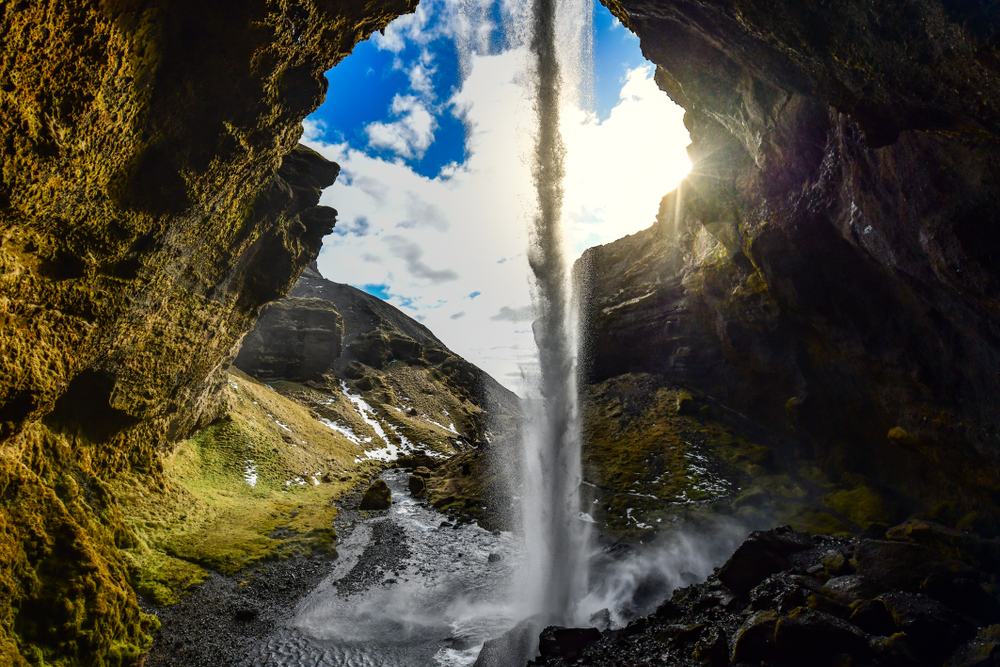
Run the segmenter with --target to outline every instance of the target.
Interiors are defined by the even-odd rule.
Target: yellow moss
[[[852,489],[836,491],[825,496],[822,501],[825,506],[843,516],[863,529],[874,523],[890,524],[893,518],[890,511],[886,507],[882,497],[879,493],[865,485],[860,485]]]
[[[849,536],[853,534],[847,526],[829,513],[810,508],[806,508],[789,518],[787,523],[797,530],[811,533],[820,534]]]

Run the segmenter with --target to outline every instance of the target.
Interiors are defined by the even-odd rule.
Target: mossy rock
[[[386,483],[382,480],[378,479],[366,490],[359,506],[360,510],[383,510],[388,509],[391,505],[391,491]]]

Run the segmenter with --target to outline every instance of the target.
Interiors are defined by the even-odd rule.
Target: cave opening
[[[324,192],[322,203],[338,208],[340,222],[324,243],[317,266],[325,278],[355,286],[398,307],[431,329],[445,344],[519,394],[531,393],[537,366],[533,351],[526,222],[531,201],[530,160],[533,105],[522,87],[531,66],[521,36],[528,3],[429,1],[356,47],[354,53],[326,74],[330,85],[325,103],[304,122],[304,142],[343,167],[338,181]],[[566,243],[571,262],[589,247],[613,241],[654,224],[660,201],[691,168],[685,149],[690,142],[682,111],[653,81],[654,67],[642,57],[637,38],[596,1],[584,24],[575,27],[577,60],[569,64],[580,73],[563,95],[561,131],[567,148],[564,207]]]

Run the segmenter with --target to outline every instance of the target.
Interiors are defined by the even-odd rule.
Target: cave
[[[375,234],[378,221],[325,193],[364,183],[364,174],[329,161],[302,125],[325,101],[350,108],[366,93],[330,87],[326,74],[366,40],[417,9],[415,0],[352,3],[257,0],[208,6],[182,1],[56,2],[9,2],[0,9],[0,158],[0,663],[15,665],[267,665],[269,645],[319,651],[327,617],[349,617],[341,601],[362,594],[416,617],[432,607],[406,586],[412,562],[468,573],[456,587],[475,591],[489,573],[523,569],[516,541],[528,530],[501,511],[514,506],[527,405],[446,336],[433,331],[387,281],[324,276],[335,268],[323,240]],[[898,3],[724,0],[601,0],[621,29],[636,36],[659,91],[683,109],[692,172],[625,236],[591,241],[571,268],[582,323],[573,413],[580,417],[579,520],[600,536],[587,544],[591,605],[581,619],[552,615],[544,625],[497,623],[489,637],[428,629],[420,664],[638,665],[990,665],[1000,644],[997,539],[1000,535],[1000,318],[997,275],[1000,162],[1000,8],[985,0],[906,0]],[[415,199],[384,250],[440,293],[458,277],[413,241],[421,224],[434,235],[450,223]],[[532,311],[512,299],[485,321],[532,339]],[[440,315],[442,326],[459,326],[487,297],[477,283]],[[421,547],[393,507],[411,510],[433,528]],[[440,154],[430,180],[459,173],[465,154]],[[363,647],[338,643],[324,656],[328,662],[363,655]],[[309,598],[336,571],[341,598]],[[379,638],[413,631],[393,624]]]

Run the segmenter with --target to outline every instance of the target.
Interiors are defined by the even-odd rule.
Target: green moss
[[[841,515],[863,529],[874,523],[891,524],[894,518],[892,513],[887,507],[881,495],[870,487],[864,485],[860,485],[852,489],[844,489],[836,491],[824,497],[822,501],[825,506]]]
[[[798,512],[786,521],[796,530],[818,534],[851,536],[853,534],[849,527],[830,514],[822,511],[810,508],[805,508]]]

